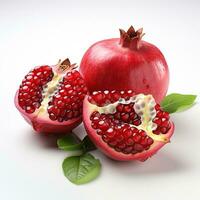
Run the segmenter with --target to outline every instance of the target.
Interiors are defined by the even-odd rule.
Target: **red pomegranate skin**
[[[136,48],[134,43],[127,47],[126,45],[125,47],[120,44],[121,38],[114,38],[101,41],[94,44],[87,50],[82,59],[80,67],[80,71],[90,92],[101,90],[125,90],[130,89],[137,93],[152,94],[157,102],[160,103],[163,98],[166,94],[168,89],[169,79],[169,72],[167,64],[165,59],[163,55],[159,49],[155,46],[147,42],[143,41],[139,41],[139,48]]]

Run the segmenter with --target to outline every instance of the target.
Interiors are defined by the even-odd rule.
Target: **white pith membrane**
[[[43,89],[42,93],[45,94],[45,95],[41,103],[41,106],[37,109],[36,114],[38,116],[43,116],[48,115],[47,109],[49,105],[48,103],[49,103],[54,95],[55,95],[59,88],[59,83],[62,82],[64,76],[66,75],[67,71],[64,73],[57,73],[57,71],[52,68],[54,76],[53,77],[51,81],[46,84],[43,88]]]
[[[156,116],[156,108],[155,110],[156,103],[152,95],[148,95],[140,94],[129,98],[129,100],[125,100],[124,98],[120,98],[119,100],[114,103],[111,103],[108,105],[100,107],[90,103],[90,108],[93,112],[97,111],[101,114],[113,114],[116,112],[116,108],[118,104],[127,104],[134,103],[134,109],[136,114],[141,117],[141,121],[142,123],[138,126],[132,125],[134,124],[128,124],[132,127],[134,127],[138,129],[139,130],[144,130],[148,136],[152,138],[155,141],[159,141],[165,143],[169,142],[169,139],[163,134],[157,135],[152,132],[157,128],[157,124],[153,122],[153,120]]]

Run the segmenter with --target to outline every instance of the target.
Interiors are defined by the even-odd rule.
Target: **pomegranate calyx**
[[[66,59],[62,61],[60,58],[59,60],[56,66],[57,66],[58,71],[61,73],[71,70],[76,69],[78,67],[76,63],[71,64],[70,60],[68,59],[70,58],[66,58]]]
[[[139,48],[140,42],[142,38],[145,34],[144,32],[143,34],[143,28],[141,28],[136,31],[135,30],[132,25],[131,27],[130,25],[130,27],[127,31],[127,32],[122,29],[119,29],[120,33],[120,45],[121,43],[122,47],[126,47],[131,49],[134,50],[138,50]]]

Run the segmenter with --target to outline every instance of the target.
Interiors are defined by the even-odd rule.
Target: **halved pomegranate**
[[[83,100],[87,92],[87,89],[81,76],[79,72],[74,69],[76,68],[75,63],[71,65],[69,59],[67,59],[62,62],[60,60],[57,65],[51,66],[41,66],[37,67],[32,70],[26,75],[19,88],[16,94],[15,99],[15,104],[17,108],[28,123],[30,123],[37,132],[52,133],[64,133],[74,128],[81,123],[82,119],[82,110]]]
[[[92,141],[107,155],[112,158],[118,160],[139,160],[143,161],[145,160],[154,154],[164,145],[169,142],[174,130],[174,124],[169,121],[169,114],[163,111],[151,95],[140,94],[136,95],[130,90],[128,91],[113,91],[95,92],[90,96],[85,97],[83,105],[83,121],[87,132]]]

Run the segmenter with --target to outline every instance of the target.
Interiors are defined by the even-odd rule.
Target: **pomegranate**
[[[126,90],[131,89],[137,93],[152,94],[158,104],[163,98],[167,92],[169,80],[169,73],[167,64],[163,55],[159,49],[155,46],[149,43],[142,40],[144,34],[142,29],[136,30],[131,26],[126,33],[123,29],[120,29],[120,38],[115,38],[103,40],[98,42],[94,44],[87,50],[82,59],[80,67],[80,71],[90,92],[101,90]]]
[[[103,91],[93,92],[90,96],[86,96],[83,103],[83,120],[87,133],[96,146],[100,149],[107,155],[112,158],[118,160],[138,160],[143,161],[155,154],[162,146],[169,142],[174,130],[174,124],[169,121],[169,113],[162,111],[161,107],[155,101],[152,95],[139,94],[135,95],[131,90],[126,91]]]
[[[79,72],[74,69],[76,68],[75,63],[71,65],[69,59],[67,59],[62,62],[60,60],[57,65],[51,66],[42,66],[36,67],[27,74],[23,80],[16,94],[15,99],[15,104],[17,108],[28,123],[32,125],[36,132],[52,133],[64,133],[74,128],[79,125],[82,120],[82,110],[83,100],[87,92],[87,89],[83,80]]]

